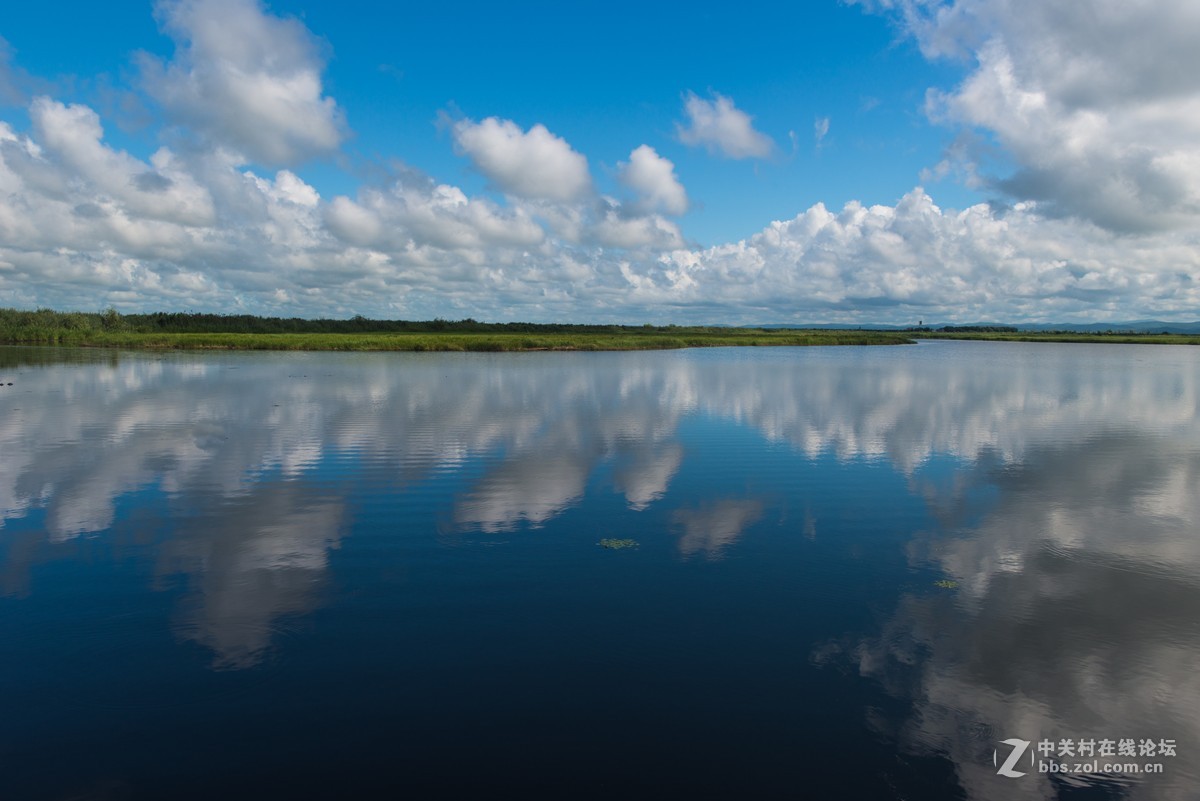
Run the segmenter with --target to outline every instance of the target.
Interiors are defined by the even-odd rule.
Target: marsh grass
[[[933,331],[905,332],[905,334],[915,339],[941,339],[997,341],[1135,344],[1178,344],[1195,345],[1200,344],[1200,335],[1124,332],[1092,332],[1086,333],[1061,331],[1039,332],[972,332],[968,333]]]
[[[358,316],[347,320],[284,318],[186,313],[121,314],[112,309],[99,313],[0,309],[0,343],[150,349],[396,351],[472,351],[495,352],[553,350],[643,350],[727,346],[776,346],[901,344],[924,338],[1036,342],[1086,342],[1160,344],[1200,344],[1200,336],[1172,334],[1043,332],[936,330],[882,331],[839,329],[767,329],[708,327],[588,325],[520,323],[488,324],[472,320],[446,321],[369,320]]]
[[[0,308],[0,343],[147,349],[236,350],[433,351],[647,350],[723,346],[903,344],[911,341],[904,333],[837,330],[794,330],[703,327],[565,325],[517,323],[491,325],[468,320],[454,322],[439,320],[425,322],[352,320],[338,321],[192,315],[122,315],[112,310],[102,313],[62,313],[51,310],[23,311]]]
[[[579,333],[535,336],[502,333],[338,334],[148,333],[130,332],[98,332],[62,335],[51,338],[3,338],[8,342],[147,349],[413,351],[479,351],[486,352],[588,350],[644,350],[726,346],[820,345],[902,344],[908,340],[901,336],[881,336],[866,332],[768,332],[749,334],[737,331],[728,333],[701,333],[666,336],[647,335],[637,332],[614,334]]]

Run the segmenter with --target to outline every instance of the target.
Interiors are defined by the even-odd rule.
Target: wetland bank
[[[224,350],[439,351],[648,350],[722,346],[903,344],[912,340],[899,333],[874,331],[768,329],[665,325],[587,325],[535,323],[481,323],[471,319],[419,321],[371,320],[360,317],[342,320],[171,313],[121,315],[114,310],[99,313],[0,310],[0,343],[145,349]]]
[[[856,328],[780,328],[532,323],[482,323],[472,319],[419,321],[352,319],[310,319],[186,313],[121,314],[111,309],[102,313],[0,309],[0,344],[66,346],[158,350],[415,351],[475,351],[479,352],[660,350],[699,347],[757,346],[874,345],[910,344],[918,339],[973,339],[999,341],[1117,343],[1148,344],[1200,344],[1200,336],[1130,332],[1086,333],[1067,331],[1015,331],[913,328],[906,330],[880,330]]]

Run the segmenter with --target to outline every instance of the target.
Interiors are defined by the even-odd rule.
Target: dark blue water
[[[488,798],[506,792],[545,798],[1187,799],[1200,784],[1200,348],[934,342],[895,348],[721,349],[633,354],[148,354],[2,348],[0,359],[0,800],[110,799]],[[1059,754],[1063,740],[1073,751],[1111,741],[1112,757]]]

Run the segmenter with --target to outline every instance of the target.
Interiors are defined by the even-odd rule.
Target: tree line
[[[122,314],[111,308],[101,312],[61,312],[44,308],[35,310],[0,309],[0,337],[7,341],[36,342],[61,342],[83,335],[105,332],[120,333],[236,333],[261,334],[284,333],[324,334],[343,333],[535,333],[539,334],[574,333],[670,332],[682,330],[677,326],[545,323],[517,322],[487,323],[468,318],[457,320],[376,320],[357,315],[348,319],[267,317],[245,314],[234,315],[192,312],[163,312]],[[729,330],[717,328],[688,328],[687,330]]]

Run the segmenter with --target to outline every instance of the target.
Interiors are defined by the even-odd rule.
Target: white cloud
[[[963,321],[986,319],[1015,320],[1084,319],[1191,314],[1200,300],[1200,289],[1190,277],[1200,269],[1197,235],[1190,233],[1147,239],[1120,237],[1088,223],[1043,217],[1028,203],[1003,212],[981,204],[959,212],[944,212],[919,188],[905,196],[895,207],[849,203],[837,214],[818,204],[789,221],[774,223],[749,239],[700,251],[682,249],[661,258],[658,273],[666,282],[642,293],[663,302],[721,302],[743,308],[758,308],[758,319],[908,320],[915,315]]]
[[[816,117],[813,128],[815,145],[817,149],[821,148],[823,142],[829,131],[830,123],[830,117]]]
[[[216,118],[174,116],[213,147],[189,147],[187,130],[171,131],[172,145],[143,158],[107,143],[99,114],[87,106],[40,96],[29,105],[27,128],[0,121],[0,305],[82,308],[237,310],[268,314],[604,321],[723,322],[858,322],[1080,320],[1193,317],[1200,304],[1200,233],[1188,224],[1195,146],[1184,140],[1194,103],[1188,77],[1165,78],[1155,65],[1125,77],[1105,68],[1091,84],[1084,73],[1053,80],[1026,51],[979,42],[964,33],[981,65],[955,93],[934,98],[933,106],[953,120],[981,119],[992,101],[1021,123],[989,118],[994,136],[1019,144],[1052,143],[1037,173],[1028,165],[1005,185],[1016,192],[1020,180],[1060,178],[1041,201],[944,211],[920,188],[890,206],[849,203],[838,211],[818,204],[739,242],[692,246],[670,216],[686,212],[689,199],[670,161],[645,144],[635,148],[616,174],[631,197],[623,203],[595,192],[585,157],[540,124],[526,130],[505,119],[463,120],[450,126],[457,148],[507,196],[499,201],[400,167],[386,180],[326,199],[295,171],[246,170],[236,149],[280,147],[288,157],[313,150],[266,116],[248,139]],[[265,16],[256,5],[227,5],[271,46],[255,52],[240,33],[225,41],[208,30],[217,6],[184,3],[163,8],[164,25],[190,31],[176,60],[158,72],[156,88],[215,103],[231,65],[244,65],[243,75],[281,76],[293,67],[307,69],[318,86],[301,112],[316,114],[315,135],[337,109],[319,93],[319,60],[310,34],[298,22]],[[691,95],[694,142],[731,155],[769,143],[725,97],[703,100]],[[966,130],[931,179],[958,170],[971,177],[980,134]],[[1081,129],[1054,127],[1054,108],[1086,116],[1119,133],[1108,145]],[[1113,233],[1139,224],[1131,209],[1168,230],[1137,238]],[[1127,104],[1129,118],[1097,111],[1098,97]],[[1130,173],[1134,139],[1146,142],[1143,173]],[[1130,201],[1102,191],[1107,182],[1128,189]],[[1078,161],[1092,159],[1105,170],[1076,169]],[[1165,130],[1148,131],[1153,108]],[[1136,86],[1161,88],[1142,98]],[[1168,181],[1149,180],[1169,166]],[[828,130],[818,117],[813,135]],[[1167,86],[1179,102],[1166,103]]]
[[[714,92],[712,100],[705,100],[690,92],[685,97],[686,126],[679,123],[677,130],[680,140],[689,145],[702,145],[710,152],[734,159],[755,158],[764,158],[770,155],[774,149],[774,143],[771,138],[753,128],[752,117],[735,107],[731,99]]]
[[[539,123],[526,132],[513,121],[490,117],[478,123],[471,120],[460,120],[453,125],[452,131],[457,148],[470,158],[477,169],[504,192],[524,198],[566,201],[580,198],[591,191],[591,181],[586,158],[571,148],[565,140],[553,134]]]
[[[790,220],[775,222],[745,241],[691,248],[672,220],[605,198],[491,201],[409,170],[384,184],[327,200],[292,171],[263,176],[240,169],[223,153],[179,155],[163,148],[147,162],[105,144],[95,111],[42,98],[31,106],[32,131],[23,135],[0,123],[0,303],[94,309],[113,304],[122,309],[200,308],[268,313],[555,320],[656,320],[684,322],[1000,320],[1180,318],[1200,307],[1200,235],[1185,231],[1130,238],[1072,218],[1047,218],[1034,204],[944,212],[919,188],[892,206],[850,203],[837,212],[819,203]]]
[[[184,171],[175,156],[165,148],[154,154],[148,166],[125,153],[112,150],[102,143],[103,132],[98,115],[90,108],[80,105],[65,105],[45,97],[37,97],[31,105],[30,115],[34,130],[48,155],[56,157],[65,171],[64,180],[86,182],[101,197],[119,205],[122,211],[146,218],[175,222],[185,225],[210,225],[215,221],[213,205],[209,193]]]
[[[363,187],[354,199],[343,196],[328,202],[297,175],[284,169],[272,177],[241,170],[222,152],[179,157],[163,149],[149,163],[104,145],[97,115],[89,108],[39,100],[30,115],[46,122],[26,136],[0,125],[0,303],[93,309],[111,304],[123,309],[200,308],[280,313],[430,317],[455,313],[489,316],[500,303],[519,318],[538,308],[541,292],[564,303],[574,302],[570,283],[592,273],[586,252],[573,256],[571,244],[548,244],[546,231],[522,204],[506,207],[410,172],[381,187]],[[603,211],[593,203],[579,208],[581,235],[590,240]],[[667,234],[642,235],[639,247],[651,240],[673,248],[681,243],[676,228],[663,222]],[[204,202],[200,214],[188,214],[193,193]]]
[[[674,171],[674,164],[647,145],[642,145],[631,152],[629,161],[619,164],[618,179],[639,194],[638,206],[645,210],[660,210],[671,215],[683,215],[687,210],[689,204],[687,194]]]
[[[384,233],[383,221],[378,213],[344,196],[337,196],[332,202],[326,213],[326,223],[334,234],[349,244],[364,247],[368,247],[380,241]]]
[[[1200,49],[1194,45],[1200,25],[1200,6],[1189,0],[1154,0],[1125,4],[1090,0],[1065,6],[997,0],[882,0],[861,4],[895,13],[928,57],[964,58],[974,63],[969,76],[951,92],[931,90],[926,108],[935,120],[989,131],[1015,164],[1015,171],[992,184],[1016,198],[1042,200],[1042,211],[1081,216],[1113,230],[1136,232],[1193,227],[1200,221]]]
[[[250,160],[267,164],[292,164],[335,149],[343,139],[344,121],[334,99],[324,96],[321,75],[323,64],[319,44],[299,20],[268,15],[257,0],[183,0],[158,4],[157,15],[163,28],[176,42],[175,60],[165,65],[147,56],[142,62],[146,90],[178,121],[204,137],[213,146],[231,148]]]
[[[682,235],[675,223],[658,215],[625,215],[619,206],[614,205],[597,214],[597,218],[586,231],[586,238],[603,246],[612,248],[666,250],[682,247],[684,243]]]
[[[128,309],[131,303],[157,308],[201,307],[238,308],[246,298],[255,303],[320,265],[334,277],[343,258],[321,224],[319,194],[294,174],[284,170],[269,179],[241,171],[221,153],[180,156],[163,147],[146,162],[103,144],[99,119],[91,108],[38,98],[31,106],[32,134],[23,137],[0,124],[0,264],[0,293],[13,303],[92,309],[111,303]]]
[[[433,246],[440,249],[458,251],[494,247],[537,247],[545,238],[544,230],[522,209],[504,209],[485,199],[470,199],[457,187],[415,179],[398,180],[386,189],[367,188],[361,192],[357,202],[345,197],[335,198],[326,215],[326,222],[333,233],[351,244],[388,251],[403,250],[411,244]]]

